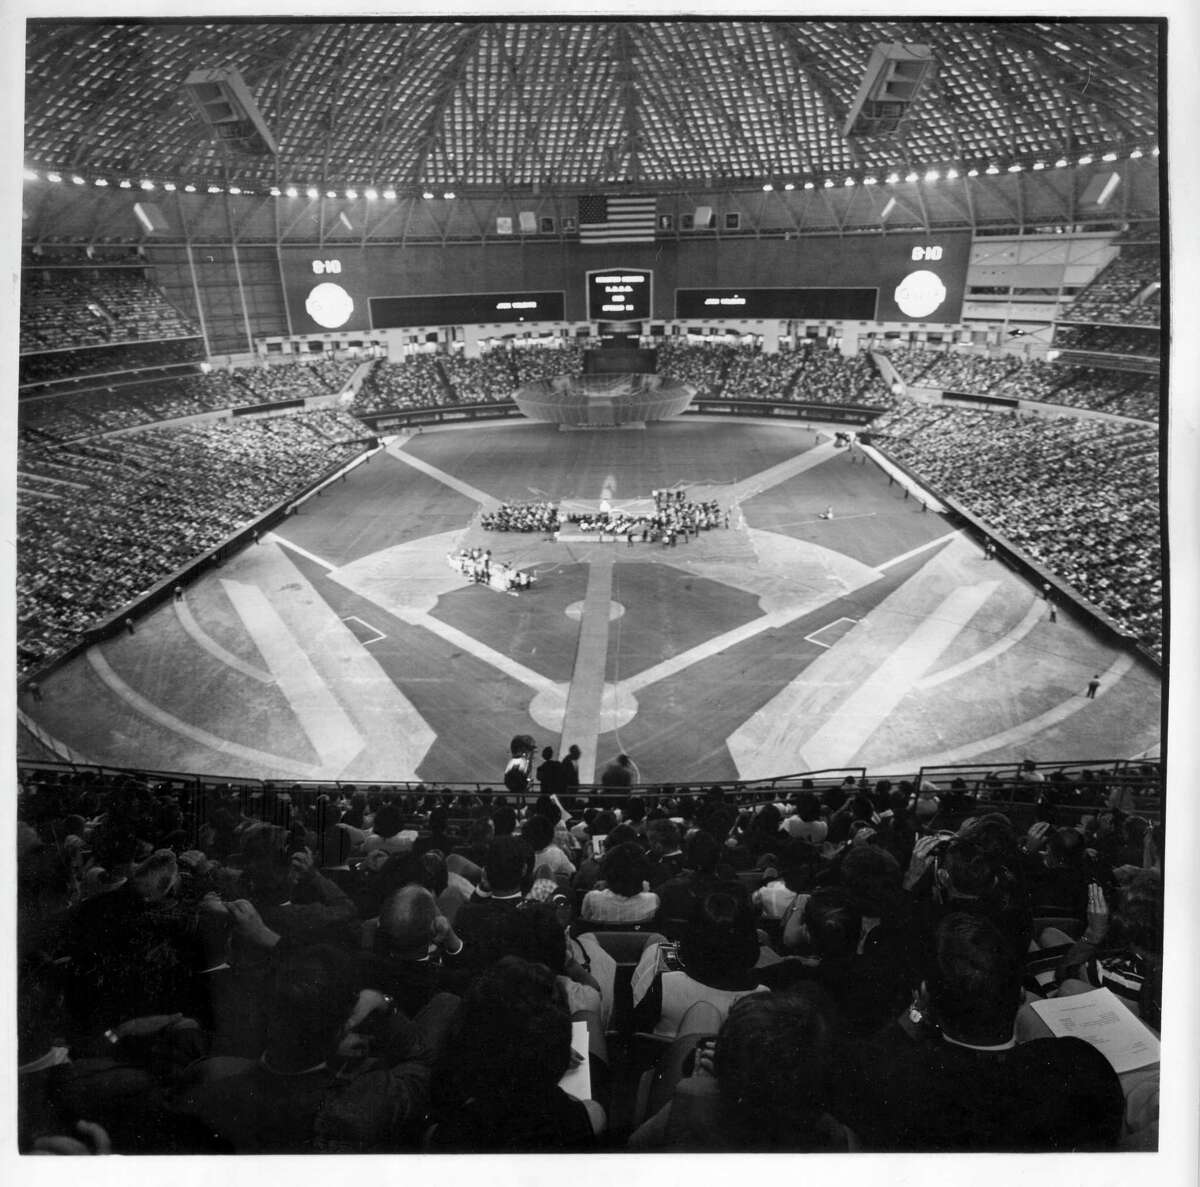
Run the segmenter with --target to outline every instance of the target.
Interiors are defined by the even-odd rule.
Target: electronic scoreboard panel
[[[616,268],[588,272],[586,278],[588,321],[625,322],[649,319],[652,315],[652,295],[653,273],[647,270]]]
[[[564,293],[559,292],[518,292],[397,297],[369,297],[371,328],[486,324],[564,320]]]

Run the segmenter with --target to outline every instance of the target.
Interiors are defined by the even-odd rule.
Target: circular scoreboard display
[[[349,321],[354,311],[354,301],[348,292],[339,284],[327,281],[316,285],[309,291],[305,299],[305,309],[310,318],[319,325],[328,329],[338,329]]]
[[[925,319],[935,312],[947,299],[947,288],[941,279],[935,272],[921,268],[906,275],[896,289],[894,295],[897,306],[908,317],[919,320]]]

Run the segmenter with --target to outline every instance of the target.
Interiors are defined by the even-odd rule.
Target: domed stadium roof
[[[616,183],[670,188],[758,185],[775,180],[948,165],[985,167],[1113,151],[1150,150],[1158,141],[1160,22],[966,22],[931,20],[552,20],[398,20],[315,22],[28,22],[24,159],[28,167],[149,179],[209,177],[260,189],[276,184],[511,190],[528,185],[559,193]],[[935,68],[897,125],[844,133],[875,46],[892,43],[928,47]],[[242,78],[278,151],[238,151],[216,142],[183,92],[194,70],[233,68]]]

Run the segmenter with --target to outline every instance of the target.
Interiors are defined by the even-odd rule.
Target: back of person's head
[[[516,735],[510,741],[510,757],[532,756],[536,751],[536,743],[533,737],[529,735]]]
[[[978,1045],[996,1045],[1010,1040],[1021,999],[1022,966],[1010,943],[992,923],[977,914],[957,913],[945,917],[937,928],[925,983],[935,1020],[944,1033],[957,1040]]]
[[[601,863],[601,875],[610,890],[623,897],[632,897],[642,891],[644,882],[649,875],[647,861],[640,847],[632,843],[623,843],[607,849]]]
[[[862,932],[862,915],[845,889],[838,887],[822,887],[812,893],[803,907],[802,918],[813,952],[824,961],[834,962],[847,961],[855,955]]]
[[[722,855],[721,845],[713,834],[702,828],[694,831],[687,837],[685,849],[685,866],[703,875],[713,875],[716,871]]]
[[[785,993],[751,994],[734,1003],[717,1037],[714,1063],[721,1103],[742,1150],[800,1150],[818,1148],[824,1144],[821,1121],[827,1110],[828,1081],[835,1047],[835,1030],[818,994],[807,987]]]
[[[818,819],[821,813],[820,801],[814,791],[806,790],[795,795],[795,803],[796,815],[802,822],[810,823]]]
[[[646,806],[645,801],[641,796],[629,797],[624,806],[624,819],[633,824],[638,824],[646,818]]]
[[[1079,870],[1083,868],[1086,857],[1086,843],[1082,834],[1076,828],[1060,828],[1051,831],[1047,844],[1047,854],[1051,864],[1058,867]]]
[[[606,809],[588,809],[589,813],[594,813],[588,825],[590,836],[608,836],[618,826],[614,813]]]
[[[622,823],[615,826],[608,834],[607,848],[623,845],[632,845],[640,849],[642,848],[642,839],[632,826],[626,823]]]
[[[759,808],[752,818],[751,825],[752,831],[773,838],[778,833],[782,818],[780,811],[773,803],[766,803]]]
[[[463,996],[451,1042],[452,1060],[461,1083],[475,1096],[485,1097],[489,1094],[527,1093],[534,1097],[555,1087],[571,1063],[571,1018],[559,1001],[554,974],[543,965],[530,963],[516,956],[506,956],[484,971]]]
[[[311,1067],[332,1055],[355,1001],[356,993],[350,962],[343,951],[329,946],[314,946],[285,952],[277,961],[267,1001],[267,1054],[270,1067],[280,1071],[298,1071]]]
[[[978,899],[989,898],[998,891],[1001,869],[989,852],[974,840],[960,836],[950,841],[945,847],[940,858],[941,869],[949,888],[961,896]]]
[[[712,984],[725,978],[731,973],[744,972],[754,967],[760,955],[754,917],[747,901],[734,893],[716,890],[698,899],[686,924],[679,951],[681,961],[689,976],[705,984]]]
[[[678,825],[668,818],[657,818],[648,821],[646,828],[646,839],[652,850],[659,854],[667,854],[675,852],[680,846],[680,833]]]
[[[841,883],[854,907],[865,916],[878,918],[893,914],[900,896],[903,876],[898,860],[889,852],[871,844],[853,846],[845,854],[840,865]]]
[[[423,956],[433,935],[434,923],[439,913],[436,901],[432,893],[423,886],[407,885],[396,891],[384,901],[379,914],[379,932],[397,953]]]
[[[449,825],[449,810],[445,805],[440,804],[431,809],[429,816],[429,829],[435,835],[441,835],[445,833]]]
[[[543,815],[533,815],[526,820],[522,826],[521,834],[535,852],[543,850],[552,843],[554,834],[554,826],[550,819]]]
[[[402,831],[404,824],[404,818],[398,806],[390,802],[380,805],[374,816],[372,829],[375,834],[381,837],[390,838]]]
[[[534,855],[533,851],[524,839],[509,835],[496,837],[489,847],[484,865],[488,886],[493,893],[510,893],[521,889],[532,868]]]
[[[505,804],[496,808],[492,814],[492,821],[495,837],[511,836],[516,828],[517,816],[515,809]]]
[[[538,796],[530,812],[531,816],[541,816],[548,819],[553,823],[559,819],[560,815],[559,809],[555,806],[549,794],[543,793]]]

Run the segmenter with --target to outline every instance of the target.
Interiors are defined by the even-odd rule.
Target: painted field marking
[[[338,566],[320,557],[274,532],[269,532],[262,538],[266,541],[273,542],[301,555],[329,572],[335,570]]]
[[[386,638],[386,634],[375,628],[356,615],[351,615],[343,617],[342,621],[349,623],[351,621],[359,623],[365,630],[374,633],[374,637],[367,639],[359,639],[359,642],[366,646]]]
[[[953,531],[899,555],[877,566],[879,570],[884,571],[918,555],[948,542],[961,534],[959,531]]]
[[[848,623],[852,626],[857,624],[859,620],[848,617],[842,616],[825,625],[808,635],[804,637],[806,641],[827,649],[834,644],[822,642],[819,636],[843,623]],[[848,632],[842,631],[833,642],[839,641]]]

